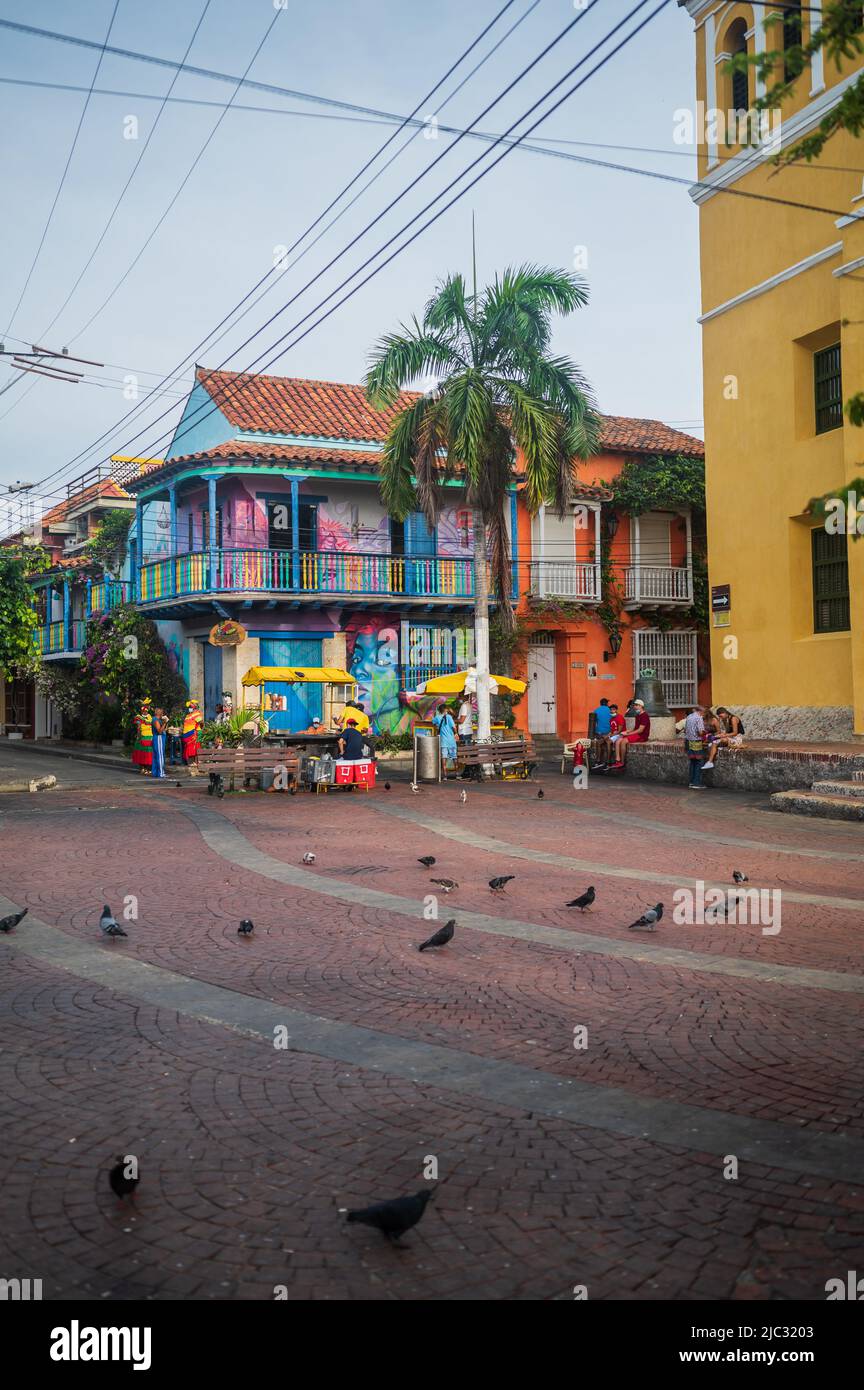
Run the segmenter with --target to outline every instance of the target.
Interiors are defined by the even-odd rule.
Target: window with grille
[[[802,43],[802,10],[800,4],[789,3],[783,10],[783,48],[785,52]],[[788,59],[784,59],[784,81],[788,82],[794,79],[794,73]]]
[[[845,534],[830,534],[822,529],[814,529],[812,533],[812,561],[814,616],[814,633],[848,631],[850,627],[850,615],[847,547]]]
[[[840,343],[814,353],[815,433],[826,432],[842,425],[843,418],[842,399],[841,356]]]
[[[662,683],[667,705],[672,709],[683,709],[696,702],[698,681],[697,668],[697,632],[687,630],[663,631],[651,629],[634,629],[633,634],[633,673],[634,683],[644,669],[651,669]]]
[[[732,110],[736,112],[747,111],[750,105],[749,94],[749,67],[742,70],[737,70],[732,73],[731,82],[731,100]],[[746,55],[747,51],[746,25],[742,19],[731,26],[727,39],[729,50],[733,56]]]

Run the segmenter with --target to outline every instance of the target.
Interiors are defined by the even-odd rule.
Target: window
[[[749,68],[739,71],[733,71],[731,79],[731,109],[736,112],[748,110],[750,105],[749,94]],[[742,20],[738,20],[731,26],[727,37],[728,51],[733,56],[747,53],[746,23]]]
[[[816,433],[822,433],[840,427],[843,421],[840,343],[838,343],[813,353],[814,372],[815,426]]]
[[[210,540],[209,531],[209,515],[206,509],[201,512],[202,520],[202,550],[209,549]],[[215,514],[216,522],[216,548],[219,549],[222,545],[222,511],[218,507]]]
[[[783,12],[783,49],[786,51],[801,44],[802,40],[802,15],[800,3],[788,3]],[[792,81],[795,75],[788,61],[784,60],[784,80],[787,82]]]
[[[293,520],[290,495],[286,495],[283,500],[267,502],[268,522],[268,548],[278,550],[289,550],[293,548]],[[317,504],[300,501],[298,508],[298,530],[299,548],[301,552],[311,552],[317,549]]]
[[[632,634],[633,642],[633,667],[634,683],[643,670],[653,670],[662,683],[667,705],[672,709],[682,709],[695,703],[697,696],[697,634],[693,631],[672,630],[667,632],[651,629],[634,629]]]
[[[818,527],[812,531],[812,557],[814,620],[814,633],[847,631],[850,627],[850,617],[847,546],[845,534],[831,534]]]

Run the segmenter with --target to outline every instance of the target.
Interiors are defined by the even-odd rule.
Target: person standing
[[[689,789],[703,790],[702,777],[702,767],[705,750],[706,729],[704,719],[704,707],[696,704],[687,716],[684,727],[685,750],[689,761]]]
[[[154,712],[153,720],[152,751],[152,774],[154,778],[165,779],[165,733],[167,726],[167,719],[163,709],[157,708]]]
[[[440,749],[445,775],[449,766],[455,767],[457,757],[456,724],[451,713],[443,702],[433,718],[433,720],[440,742]]]
[[[457,729],[460,742],[465,743],[471,742],[473,738],[473,710],[470,698],[465,694],[459,706],[457,716]]]
[[[608,699],[604,697],[600,701],[596,709],[592,712],[594,717],[594,736],[597,746],[597,767],[604,767],[612,758],[612,746],[610,736],[612,718]]]
[[[134,716],[133,721],[136,730],[132,753],[132,762],[139,767],[141,775],[151,776],[153,744],[153,718],[151,710],[152,700],[148,697],[142,700],[138,713]]]
[[[199,747],[199,733],[204,720],[198,702],[194,700],[186,701],[186,714],[184,718],[181,735],[184,763],[189,765],[197,762]]]

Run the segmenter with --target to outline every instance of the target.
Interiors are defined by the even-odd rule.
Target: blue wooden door
[[[286,683],[268,683],[264,692],[286,696],[286,710],[267,712],[268,727],[274,732],[297,732],[307,728],[315,716],[321,718],[323,711],[323,693],[321,684],[290,685]],[[322,662],[322,638],[262,638],[260,642],[260,666],[320,666]]]
[[[206,720],[212,720],[215,716],[217,706],[222,703],[222,649],[205,642],[204,647],[204,715]]]

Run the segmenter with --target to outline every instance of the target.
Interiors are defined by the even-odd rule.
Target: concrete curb
[[[136,769],[129,759],[90,751],[80,750],[59,745],[41,744],[30,742],[9,742],[4,741],[0,745],[0,749],[13,748],[29,752],[36,752],[42,755],[67,758],[109,768],[119,769],[134,773]]]

